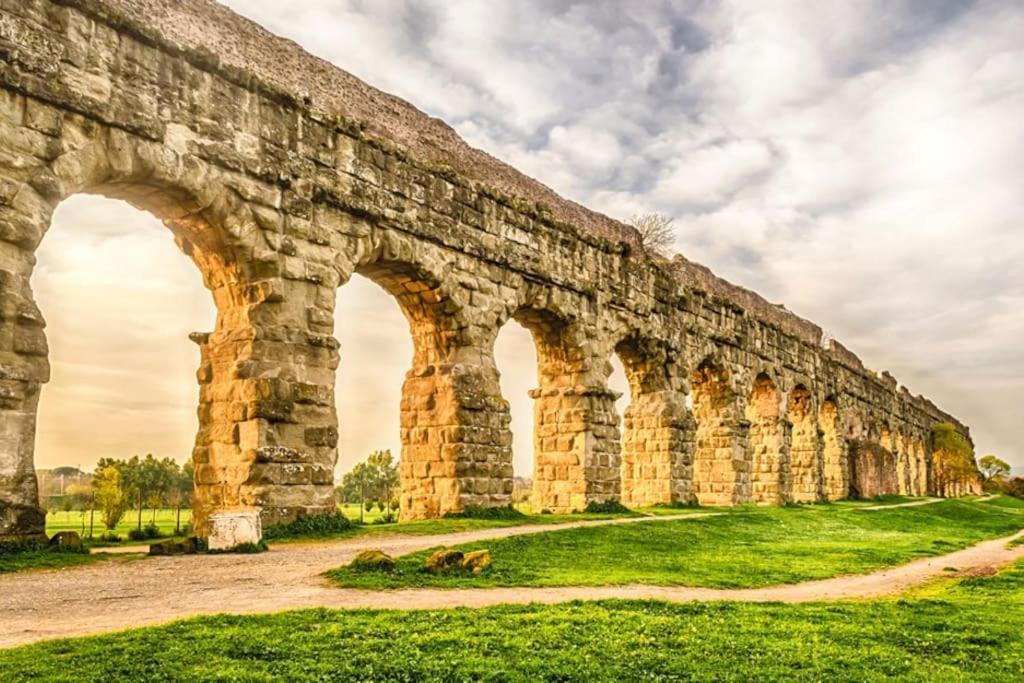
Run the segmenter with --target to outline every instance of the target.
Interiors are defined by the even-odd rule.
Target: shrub
[[[15,554],[30,551],[35,551],[44,550],[48,547],[46,543],[28,542],[5,541],[0,543],[0,554]]]
[[[263,537],[268,540],[308,536],[326,536],[350,530],[355,525],[339,511],[333,514],[315,515],[301,517],[290,523],[270,526],[264,530]]]
[[[486,520],[513,520],[522,519],[527,516],[510,505],[499,507],[492,507],[472,506],[466,506],[461,512],[450,512],[445,514],[445,518],[485,519]]]
[[[228,552],[239,554],[256,554],[264,552],[268,550],[268,544],[262,539],[257,543],[248,542],[239,544],[228,550]]]
[[[107,532],[100,536],[100,540],[104,542],[113,543],[122,543],[122,538],[118,535],[111,532]]]
[[[88,554],[88,550],[79,539],[78,544],[65,543],[39,542],[28,541],[24,542],[0,542],[0,555],[15,555],[28,552],[43,553]],[[72,533],[77,539],[78,535],[73,532],[61,532],[53,538],[60,538],[62,534]]]
[[[146,539],[156,539],[161,536],[159,528],[153,522],[144,527],[143,532]]]
[[[699,508],[700,504],[695,500],[691,502],[682,502],[676,501],[669,503],[659,503],[652,506],[659,509],[692,509]]]
[[[204,549],[211,554],[258,554],[267,551],[269,548],[265,540],[261,539],[258,543],[247,542],[241,543],[229,548],[221,550],[214,550]]]
[[[135,528],[137,529],[132,529],[128,532],[128,536],[129,540],[134,541],[142,541],[147,539],[146,532],[142,529]]]
[[[629,508],[625,507],[619,500],[613,499],[601,502],[590,501],[584,510],[585,513],[600,514],[620,514],[633,512]]]
[[[201,542],[201,539],[193,537],[185,541],[181,541],[167,540],[149,545],[149,555],[157,556],[195,554],[207,549],[205,542]]]

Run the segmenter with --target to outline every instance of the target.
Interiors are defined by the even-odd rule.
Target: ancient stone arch
[[[760,410],[752,384],[764,369],[787,399],[794,499],[841,498],[850,492],[850,454],[866,423],[879,416],[906,440],[908,491],[930,490],[928,431],[938,422],[950,422],[968,436],[968,428],[924,398],[911,394],[886,373],[876,374],[834,339],[823,347],[821,328],[677,255],[669,261],[646,252],[636,231],[567,200],[460,140],[452,129],[213,3],[196,0],[0,0],[0,439],[0,538],[40,535],[43,525],[32,466],[36,407],[48,373],[43,319],[29,288],[33,252],[58,201],[82,191],[124,198],[162,218],[200,270],[218,308],[216,329],[193,336],[201,348],[199,422],[195,451],[198,529],[213,510],[258,509],[266,525],[331,510],[338,421],[334,403],[334,371],[345,359],[334,338],[333,316],[336,291],[355,271],[367,275],[395,296],[409,320],[417,352],[403,390],[402,510],[406,518],[437,516],[473,505],[504,505],[512,489],[507,406],[498,387],[492,343],[503,322],[514,316],[531,329],[539,351],[534,508],[568,512],[594,501],[737,503],[776,496],[761,469],[770,459]],[[607,364],[614,351],[626,361],[635,398],[625,419],[625,470]],[[752,474],[751,429],[759,463]],[[779,501],[790,486],[780,475]]]

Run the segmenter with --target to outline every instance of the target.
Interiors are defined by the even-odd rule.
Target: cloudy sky
[[[289,3],[229,0],[236,10],[335,64],[449,122],[468,140],[570,197],[620,219],[651,209],[677,217],[679,252],[815,321],[858,353],[870,368],[889,370],[914,392],[925,394],[970,424],[980,453],[994,452],[1024,467],[1024,448],[1015,433],[1024,410],[1024,5],[1018,2],[884,1],[656,2],[318,0]],[[98,456],[150,451],[184,458],[194,433],[195,351],[184,335],[211,327],[212,307],[191,264],[176,252],[166,230],[126,207],[92,197],[65,202],[43,247],[34,283],[50,326],[55,378],[44,394],[40,428],[39,464],[92,463]],[[338,320],[344,367],[339,380],[343,470],[375,447],[397,448],[397,394],[411,351],[398,308],[368,282],[355,282],[342,289]],[[499,339],[499,362],[516,423],[518,472],[527,472],[533,356],[526,332],[509,328]]]

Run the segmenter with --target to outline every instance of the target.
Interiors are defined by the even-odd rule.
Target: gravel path
[[[265,613],[305,607],[422,609],[460,606],[477,607],[507,603],[546,603],[614,598],[678,601],[719,600],[798,602],[895,595],[935,577],[954,575],[946,569],[954,566],[962,573],[986,573],[1024,556],[1024,546],[1007,547],[1008,538],[993,540],[942,557],[926,558],[874,573],[758,589],[737,590],[633,585],[599,587],[527,588],[373,591],[333,588],[319,575],[327,569],[343,565],[362,549],[375,546],[394,556],[439,546],[596,525],[642,523],[707,517],[710,513],[650,518],[632,518],[482,530],[436,536],[364,538],[327,542],[282,544],[261,555],[224,555],[153,558],[141,562],[119,563],[111,562],[53,571],[40,571],[0,576],[0,647],[8,647],[60,637],[80,636],[156,624],[191,616],[220,613]]]

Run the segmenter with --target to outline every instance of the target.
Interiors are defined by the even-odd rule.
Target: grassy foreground
[[[757,587],[831,577],[842,574],[864,573],[921,557],[945,554],[989,538],[1008,535],[1024,528],[1024,501],[1001,497],[987,502],[948,500],[923,506],[866,511],[843,505],[760,508],[746,507],[699,519],[582,528],[468,544],[460,550],[491,549],[494,567],[477,577],[464,572],[438,576],[422,570],[430,550],[399,558],[393,572],[367,572],[342,567],[328,574],[338,586],[364,588],[612,585],[634,583],[732,588]]]
[[[6,681],[277,681],[476,681],[648,681],[671,680],[766,681],[924,681],[1018,681],[1024,679],[1024,567],[1023,563],[996,576],[943,582],[909,599],[798,605],[717,603],[674,605],[652,602],[611,602],[414,612],[309,610],[264,616],[198,618],[166,626],[0,651],[0,671]]]

